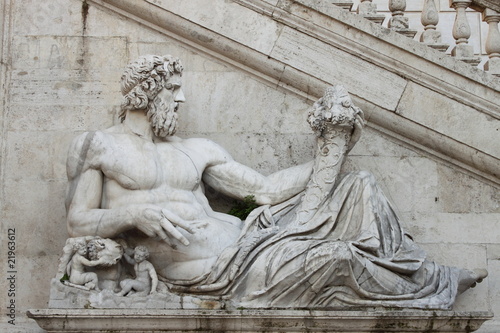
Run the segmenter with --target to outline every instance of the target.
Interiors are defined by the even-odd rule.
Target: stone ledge
[[[34,309],[27,312],[28,317],[35,319],[40,327],[49,332],[101,332],[105,331],[122,332],[259,332],[418,332],[474,332],[486,321],[494,316],[488,312],[463,312],[419,310],[390,310],[374,308],[363,311],[358,310],[348,311],[300,310],[264,310],[260,309],[244,310],[159,310],[137,309]]]

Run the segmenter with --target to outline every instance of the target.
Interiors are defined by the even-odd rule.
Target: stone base
[[[474,66],[476,66],[481,62],[480,58],[474,55],[474,50],[472,46],[470,45],[464,44],[460,44],[458,45],[457,45],[452,49],[451,54],[455,59],[460,60]]]
[[[353,1],[351,0],[333,0],[332,3],[333,4],[342,8],[346,10],[351,11],[351,10],[353,6]]]
[[[417,33],[417,31],[412,29],[392,29],[395,31],[409,38],[413,39]]]
[[[500,57],[494,57],[496,58],[491,58],[485,63],[484,68],[487,71],[491,74],[495,75],[500,76]]]
[[[175,310],[131,309],[43,309],[29,310],[27,316],[36,320],[39,326],[49,332],[101,332],[105,331],[122,332],[267,332],[431,332],[472,332],[478,329],[484,321],[492,318],[492,314],[485,312],[466,312],[411,310],[387,310],[370,308],[363,311],[335,311],[256,309],[250,310]]]
[[[365,19],[369,20],[381,26],[385,19],[385,15],[382,14],[378,15],[379,14],[375,15],[376,14],[372,15],[362,15]]]
[[[449,44],[425,44],[428,46],[441,52],[446,52],[450,46]]]
[[[122,297],[117,296],[110,290],[94,291],[96,290],[88,291],[65,285],[55,278],[51,282],[51,287],[49,303],[49,308],[59,309],[146,309],[205,309],[213,310],[230,307],[232,303],[219,297],[209,296],[202,296],[180,295],[169,293],[165,286],[161,282],[159,285],[160,292],[141,297],[130,296]]]

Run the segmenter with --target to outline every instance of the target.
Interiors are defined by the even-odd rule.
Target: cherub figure
[[[90,290],[92,289],[99,290],[97,274],[93,272],[85,272],[85,265],[90,267],[99,265],[104,263],[102,259],[91,261],[86,258],[87,252],[87,243],[84,240],[74,243],[74,250],[75,252],[69,263],[67,267],[67,273],[69,277],[69,282],[75,285],[84,286]]]
[[[123,256],[128,263],[134,265],[136,279],[126,279],[120,282],[120,287],[123,289],[116,295],[121,296],[129,295],[144,296],[156,292],[158,281],[156,270],[150,262],[146,260],[149,256],[149,250],[144,246],[137,246],[134,250],[134,255],[132,259],[128,254],[124,252]]]

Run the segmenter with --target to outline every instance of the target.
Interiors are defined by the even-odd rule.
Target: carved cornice
[[[341,51],[385,71],[390,79],[398,81],[402,90],[395,93],[402,96],[410,83],[424,87],[450,100],[458,102],[468,107],[481,119],[488,117],[495,121],[500,120],[500,79],[411,40],[387,29],[359,19],[356,15],[334,6],[328,11],[318,12],[312,0],[279,1],[277,5],[264,0],[232,0],[232,5],[236,3],[262,15],[281,26],[280,33],[269,48],[239,40],[201,22],[193,21],[167,8],[161,8],[152,1],[118,0],[92,0],[91,3],[103,6],[168,35],[197,50],[208,54],[258,77],[313,100],[321,96],[325,88],[337,81],[337,77],[326,77],[313,70],[314,63],[307,63],[302,67],[288,60],[284,51],[280,54],[277,46],[281,41],[283,49],[287,47],[287,33],[290,39],[296,34],[323,47]],[[441,159],[452,163],[495,183],[500,184],[500,156],[486,152],[480,144],[464,143],[446,128],[437,130],[397,113],[398,102],[388,103],[363,89],[351,93],[355,101],[366,113],[371,126],[416,148],[421,149]],[[479,125],[470,123],[471,131],[482,131]],[[436,123],[443,121],[437,112],[434,116]],[[293,52],[301,52],[296,47]]]

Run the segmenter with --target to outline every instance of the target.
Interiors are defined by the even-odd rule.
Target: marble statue
[[[121,296],[129,295],[144,296],[156,292],[158,282],[158,278],[155,270],[152,264],[146,260],[149,256],[149,250],[144,246],[137,246],[134,250],[133,259],[125,252],[124,257],[128,263],[134,266],[135,279],[125,279],[120,282],[121,291],[116,295]]]
[[[183,68],[179,60],[171,56],[142,56],[126,68],[121,80],[123,99],[120,115],[121,123],[105,130],[85,133],[75,139],[69,151],[67,163],[69,186],[66,204],[68,230],[72,237],[96,236],[123,240],[132,247],[144,246],[149,249],[151,266],[136,268],[136,274],[142,281],[154,280],[151,271],[155,271],[170,293],[222,297],[234,306],[255,307],[320,307],[375,306],[450,309],[456,296],[486,276],[485,271],[472,271],[439,265],[427,260],[424,252],[401,227],[395,212],[371,175],[366,172],[339,174],[345,156],[361,136],[364,125],[363,112],[354,105],[345,88],[337,85],[328,89],[323,97],[315,103],[307,119],[317,136],[316,160],[265,176],[235,161],[222,147],[207,139],[175,137],[179,104],[185,101],[181,84]],[[244,220],[212,210],[204,193],[205,185],[241,201],[251,194],[259,206]],[[129,280],[124,280],[122,293],[135,288]],[[152,281],[151,291],[156,290]]]
[[[61,260],[59,271],[59,278],[63,278],[64,274],[68,275],[67,285],[87,290],[99,290],[98,277],[96,273],[91,271],[87,271],[86,267],[105,266],[111,266],[116,264],[121,258],[122,254],[122,250],[120,245],[113,241],[108,239],[102,239],[99,237],[89,236],[91,237],[80,237],[67,239],[66,244],[63,250],[64,254]]]
[[[90,272],[85,272],[84,266],[96,266],[100,264],[100,261],[90,261],[85,258],[87,254],[87,248],[86,243],[76,243],[75,246],[76,253],[73,256],[68,266],[67,273],[69,276],[69,282],[78,285],[83,285],[89,289],[94,289],[99,290],[97,282],[98,282],[96,273]]]

